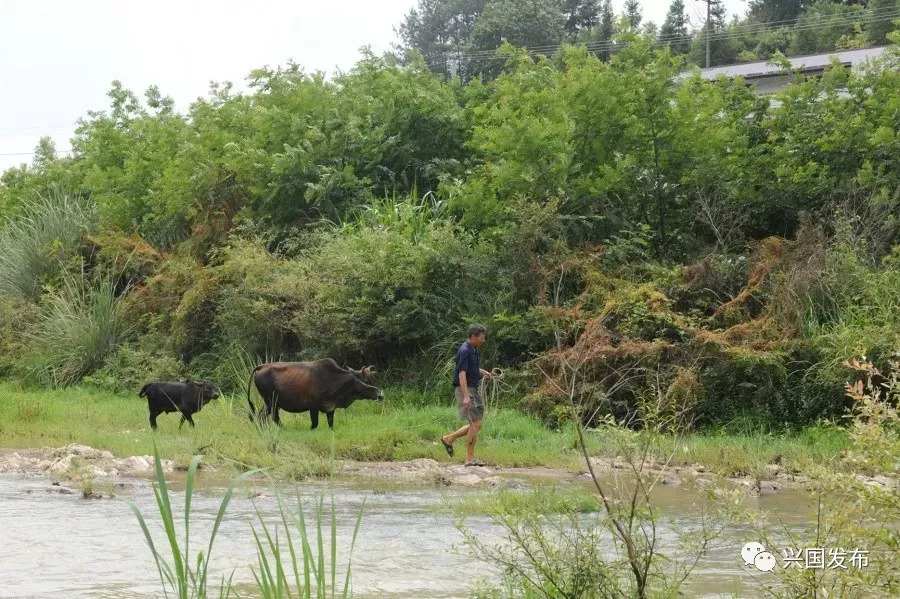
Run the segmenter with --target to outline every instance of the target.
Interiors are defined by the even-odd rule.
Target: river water
[[[77,495],[49,493],[46,479],[0,475],[0,598],[28,599],[53,597],[138,598],[162,596],[158,575],[129,501],[142,511],[160,548],[166,547],[149,482],[137,482],[114,499],[86,500]],[[357,513],[365,500],[365,510],[353,556],[352,585],[353,597],[442,598],[467,598],[476,580],[496,581],[497,574],[467,554],[453,516],[439,508],[445,505],[448,493],[457,498],[481,491],[377,485],[377,492],[364,483],[338,482],[333,486],[338,524],[338,572],[343,572]],[[214,545],[211,562],[211,581],[232,575],[238,586],[254,583],[250,568],[257,560],[251,525],[258,524],[256,508],[268,522],[275,522],[278,504],[272,496],[256,496],[251,488],[236,492]],[[757,577],[772,575],[744,570],[738,554],[743,543],[753,539],[750,532],[736,527],[728,532],[723,546],[702,559],[684,591],[687,597],[756,597]],[[812,506],[805,496],[789,491],[747,500],[791,529],[808,525]],[[698,490],[685,487],[657,487],[652,501],[682,529],[697,526]],[[210,486],[195,491],[191,519],[192,553],[205,545],[221,500],[222,488]],[[500,531],[485,517],[470,517],[466,525],[489,541],[501,541]],[[303,483],[298,491],[308,509],[324,488],[322,482]],[[663,546],[672,546],[676,538],[670,525],[663,523],[659,530]],[[182,512],[184,493],[172,491],[173,511]],[[296,490],[287,492],[295,505]]]

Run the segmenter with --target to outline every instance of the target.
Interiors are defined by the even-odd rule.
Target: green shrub
[[[27,373],[22,357],[27,351],[28,338],[27,333],[35,326],[39,313],[38,307],[31,303],[0,296],[0,377],[26,377]]]
[[[772,413],[771,407],[773,400],[785,387],[787,379],[787,370],[783,355],[775,352],[754,352],[747,350],[736,350],[717,360],[702,372],[700,376],[705,393],[697,407],[696,418],[698,425],[704,425],[727,422],[748,414],[770,417]]]
[[[136,345],[123,345],[107,359],[103,368],[93,374],[84,377],[85,382],[93,384],[116,393],[134,393],[150,380],[170,380],[184,378],[189,374],[183,363],[170,353],[151,348],[142,347],[140,343]]]
[[[44,285],[60,272],[62,263],[75,256],[83,235],[93,229],[96,223],[96,211],[94,205],[86,200],[59,192],[55,192],[25,205],[17,218],[10,220],[0,232],[0,293],[22,299],[36,300],[40,297]]]
[[[428,347],[450,336],[457,337],[465,324],[464,315],[482,313],[488,306],[489,290],[484,261],[473,248],[471,240],[447,223],[431,223],[418,239],[403,230],[369,229],[327,236],[321,245],[304,257],[281,284],[294,295],[295,312],[290,326],[304,349],[315,348],[319,353],[348,361],[385,361]]]
[[[39,363],[52,384],[65,386],[79,381],[85,376],[102,367],[109,356],[113,355],[124,339],[128,329],[124,315],[121,297],[116,296],[116,285],[112,276],[101,274],[96,281],[90,280],[84,272],[79,275],[64,274],[61,288],[46,298],[36,330],[32,335],[32,345]]]

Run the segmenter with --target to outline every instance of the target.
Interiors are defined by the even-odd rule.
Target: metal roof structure
[[[740,76],[749,83],[756,83],[757,93],[773,93],[793,79],[793,75],[785,73],[781,66],[770,64],[766,61],[753,62],[698,69],[702,78],[712,81],[722,76],[732,78]],[[814,75],[822,73],[831,63],[834,57],[845,67],[852,68],[881,56],[886,52],[885,46],[790,57],[787,57],[792,69],[806,75]],[[691,77],[697,69],[679,74],[679,78]]]

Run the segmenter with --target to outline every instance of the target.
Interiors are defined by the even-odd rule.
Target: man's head
[[[486,329],[484,325],[477,323],[471,323],[468,328],[467,337],[469,344],[477,348],[483,344],[486,339]]]

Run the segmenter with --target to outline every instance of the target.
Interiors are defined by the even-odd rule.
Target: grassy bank
[[[278,477],[295,478],[326,473],[333,442],[337,458],[365,461],[394,461],[428,457],[445,463],[451,460],[438,442],[440,435],[460,425],[453,406],[413,407],[411,398],[400,390],[388,390],[388,400],[381,404],[362,401],[336,414],[333,434],[322,419],[319,430],[309,430],[309,415],[283,415],[284,428],[255,428],[248,420],[246,398],[239,396],[219,398],[194,417],[198,428],[178,430],[178,414],[161,415],[155,436],[162,456],[186,467],[195,453],[205,453],[208,463],[237,470],[259,467],[272,468]],[[0,382],[0,448],[58,447],[74,442],[108,450],[119,456],[149,454],[153,437],[148,425],[146,401],[137,397],[121,396],[82,386],[60,390],[29,389]],[[665,453],[673,453],[673,464],[700,464],[723,475],[754,475],[769,463],[780,462],[782,471],[801,471],[829,462],[847,446],[846,436],[837,429],[816,427],[794,434],[773,434],[748,429],[668,438],[663,441]],[[479,443],[479,456],[490,464],[509,467],[542,466],[578,469],[582,465],[572,430],[551,430],[534,419],[510,408],[489,413]],[[635,441],[632,433],[614,429],[591,431],[587,438],[593,455],[614,458],[623,442]],[[461,462],[462,443],[453,461]]]

